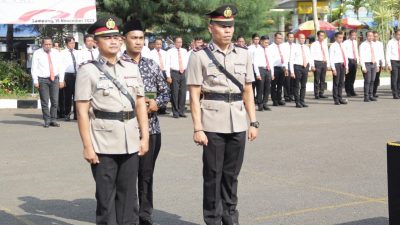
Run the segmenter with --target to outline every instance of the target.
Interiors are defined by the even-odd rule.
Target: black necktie
[[[74,72],[76,75],[77,71],[76,66],[76,61],[75,57],[73,53],[73,49],[70,49],[70,51],[72,58],[74,68]]]

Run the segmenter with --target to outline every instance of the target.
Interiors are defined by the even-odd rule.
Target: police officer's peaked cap
[[[95,36],[108,36],[119,35],[120,33],[119,28],[121,25],[121,21],[117,18],[113,16],[109,16],[111,17],[105,17],[98,20],[88,28],[88,32],[89,34],[93,34]]]
[[[219,7],[213,11],[206,14],[210,19],[210,23],[215,23],[224,26],[233,26],[234,24],[234,18],[238,11],[235,5],[226,4]]]
[[[123,35],[125,35],[131,31],[144,31],[144,29],[140,20],[134,20],[127,22],[124,27],[123,30]]]

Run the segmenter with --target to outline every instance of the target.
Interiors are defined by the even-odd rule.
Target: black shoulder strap
[[[101,72],[103,72],[106,77],[113,82],[113,83],[119,90],[122,94],[126,96],[131,103],[133,111],[134,109],[135,111],[135,102],[133,98],[130,94],[117,79],[113,78],[106,70],[104,70],[102,65],[97,61],[91,61],[91,63],[95,65]]]
[[[205,51],[207,55],[210,59],[216,66],[219,70],[221,72],[229,79],[239,88],[242,93],[244,92],[243,84],[239,81],[230,73],[218,62],[214,55],[208,47],[205,47],[203,50]]]

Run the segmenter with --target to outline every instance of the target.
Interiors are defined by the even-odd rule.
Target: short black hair
[[[350,30],[349,32],[349,36],[350,35],[354,33],[358,33],[357,32],[356,30]]]
[[[236,41],[237,41],[242,38],[244,39],[245,38],[241,35],[239,35],[238,37],[237,35]]]
[[[281,35],[282,37],[282,33],[280,32],[276,32],[274,35],[275,39],[278,35]]]
[[[84,37],[84,41],[85,43],[87,39],[90,38],[94,39],[94,35],[92,34],[86,34]]]
[[[317,36],[319,36],[321,34],[326,34],[326,32],[322,30],[321,30],[317,32]]]
[[[366,36],[370,33],[374,34],[375,33],[371,30],[369,30],[366,32]]]
[[[292,32],[288,32],[286,36],[289,37],[289,35],[294,35],[294,33]]]
[[[200,41],[201,40],[202,42],[203,38],[199,37],[195,37],[194,40],[195,41]]]
[[[65,44],[67,44],[73,40],[74,42],[75,40],[75,38],[71,36],[67,36],[65,39]]]
[[[269,36],[268,35],[265,35],[261,36],[260,40],[262,41],[265,40],[269,40]]]
[[[46,36],[42,38],[42,44],[43,44],[45,40],[51,40],[53,43],[53,39],[50,37],[48,36]]]
[[[374,33],[372,34],[377,34],[379,33],[375,30],[371,31]]]
[[[154,42],[158,41],[158,40],[162,42],[164,40],[160,37],[156,37]]]
[[[257,37],[259,38],[259,34],[258,33],[254,33],[252,36],[252,40],[253,39]]]
[[[335,33],[335,37],[336,39],[339,35],[343,35],[345,34],[341,31],[339,31]]]
[[[177,36],[173,38],[173,40],[175,43],[177,39],[182,39],[183,41],[183,38],[181,36]]]

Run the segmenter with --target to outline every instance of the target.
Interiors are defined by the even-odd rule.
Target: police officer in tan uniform
[[[232,5],[224,5],[207,14],[210,18],[209,30],[212,36],[212,40],[208,47],[194,52],[190,57],[187,72],[187,82],[190,93],[190,103],[194,128],[194,142],[203,146],[203,177],[204,181],[203,212],[204,221],[208,225],[239,225],[238,212],[236,208],[237,201],[238,176],[242,165],[246,140],[246,130],[248,129],[247,138],[251,141],[257,137],[259,123],[256,121],[254,99],[252,88],[252,83],[254,79],[252,61],[246,49],[236,46],[231,42],[234,31],[234,18],[238,9]],[[217,68],[216,64],[221,64],[234,78],[234,80]],[[214,57],[216,61],[211,60],[209,53]],[[246,115],[250,121],[250,129],[247,120]],[[202,100],[200,98],[202,92]]]
[[[146,153],[148,149],[149,137],[147,111],[144,96],[144,87],[137,65],[120,60],[117,55],[120,50],[120,34],[118,28],[119,22],[113,17],[98,20],[88,29],[88,33],[95,35],[95,41],[98,47],[100,54],[97,60],[86,63],[79,68],[76,80],[75,99],[77,107],[79,129],[83,145],[83,156],[90,163],[96,186],[96,198],[97,202],[96,217],[96,224],[113,225],[126,225],[139,224],[136,183],[139,163],[138,156]],[[117,81],[112,81],[109,76]],[[131,95],[131,100],[126,96]],[[139,127],[142,133],[139,134]]]

